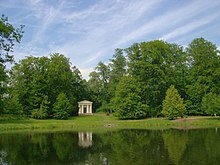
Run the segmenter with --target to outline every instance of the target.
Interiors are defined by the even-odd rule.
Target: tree
[[[23,36],[24,30],[23,32],[24,25],[20,25],[20,28],[15,29],[8,21],[8,17],[5,17],[3,14],[0,20],[0,64],[2,64],[9,61],[12,62],[13,60],[13,55],[10,55],[10,52],[13,52],[13,48],[15,43],[20,43],[21,39]]]
[[[91,98],[91,99],[93,102],[93,108],[94,110],[99,108],[101,106],[102,102],[101,94],[102,92],[102,87],[100,77],[98,72],[94,71],[90,73],[89,76],[90,77],[87,83],[87,84]]]
[[[31,115],[31,111],[35,109],[39,109],[43,99],[46,94],[50,100],[50,93],[48,85],[48,66],[50,62],[50,59],[46,57],[34,57],[30,56],[25,59],[22,60],[18,63],[14,65],[10,73],[10,77],[11,79],[10,81],[11,95],[17,95],[19,102],[23,107],[23,113],[26,115]],[[51,100],[48,101],[51,102]]]
[[[146,104],[142,103],[140,95],[141,90],[140,85],[135,78],[131,77],[122,77],[116,88],[115,95],[115,96],[111,101],[112,106],[116,116],[117,116],[121,119],[134,119],[143,118],[147,116],[148,111],[148,107]]]
[[[171,84],[177,84],[178,87],[181,88],[181,92],[184,93],[182,89],[184,89],[183,84],[184,86],[184,76],[183,72],[184,64],[183,60],[184,55],[182,47],[175,44],[170,44],[163,41],[155,40],[156,41],[145,42],[133,44],[132,46],[126,49],[126,51],[128,58],[128,73],[132,76],[136,78],[141,84],[142,91],[143,91],[141,96],[144,101],[150,106],[151,111],[150,116],[155,116],[160,115],[162,108],[162,101],[165,96],[166,90]]]
[[[110,61],[109,65],[110,67],[109,81],[108,86],[108,91],[110,98],[113,98],[115,94],[116,87],[122,77],[126,76],[126,64],[127,64],[125,56],[123,54],[123,50],[118,48],[115,51],[115,53]],[[108,102],[108,110],[110,110],[112,109],[110,104]]]
[[[180,96],[178,92],[172,84],[168,90],[167,89],[165,100],[164,98],[163,105],[162,114],[169,119],[174,119],[178,117],[183,117],[183,116],[186,111],[185,104],[184,106],[183,100]]]
[[[102,83],[101,85],[105,88],[106,87],[108,82],[109,82],[109,75],[110,71],[109,66],[103,63],[104,62],[99,62],[96,68],[98,75],[99,73],[100,79]]]
[[[17,95],[18,101],[22,105],[24,114],[27,115],[31,115],[36,117],[36,114],[40,113],[44,116],[45,111],[48,117],[53,117],[53,106],[56,101],[57,97],[60,93],[65,93],[69,101],[75,105],[71,110],[71,114],[76,113],[78,109],[77,106],[77,102],[81,99],[87,94],[85,88],[85,83],[82,79],[81,75],[79,71],[76,67],[71,67],[70,63],[68,58],[63,55],[57,53],[52,55],[49,57],[34,57],[30,56],[20,61],[15,65],[13,67],[10,73],[10,86],[11,90],[10,95]],[[43,100],[47,95],[48,101],[46,111],[41,108]],[[32,113],[33,109],[35,111]]]
[[[71,64],[68,58],[63,55],[58,53],[55,53],[50,55],[50,61],[47,73],[48,77],[47,76],[48,86],[50,92],[48,96],[51,100],[51,103],[54,104],[58,95],[63,92],[64,93],[65,93],[68,99],[72,102],[77,102],[76,97],[72,92],[73,87],[72,86],[72,76],[73,76],[71,68]]]
[[[3,95],[5,94],[7,86],[7,76],[4,63],[5,64],[7,62],[12,62],[13,60],[13,55],[11,55],[11,52],[13,52],[13,48],[15,44],[16,43],[20,43],[22,37],[24,32],[23,29],[24,26],[23,25],[19,26],[21,27],[16,29],[8,22],[8,18],[3,15],[2,16],[0,20],[0,113],[3,112]]]
[[[53,107],[54,114],[54,118],[59,119],[67,119],[70,115],[71,109],[72,107],[65,93],[60,93],[57,97],[56,102],[54,104],[54,109]]]
[[[7,76],[5,71],[5,67],[0,63],[0,114],[3,113],[3,107],[4,109],[3,102],[3,96],[6,91],[6,86],[7,82],[6,84]]]
[[[95,69],[95,71],[91,72],[89,76],[90,76],[88,83],[89,90],[91,91],[91,94],[93,97],[92,101],[94,101],[94,107],[96,107],[101,111],[106,111],[108,104],[109,103],[111,98],[108,88],[110,74],[110,70],[109,65],[104,64],[103,62],[99,62]]]
[[[218,94],[220,94],[220,56],[219,57],[220,52],[217,48],[216,45],[208,41],[203,38],[197,38],[192,41],[187,48],[187,61],[189,68],[189,74],[187,78],[188,83],[186,87],[187,91],[187,99],[188,97],[187,104],[188,114],[201,115],[205,114],[204,113],[201,108],[201,104],[203,96],[208,93],[212,92]]]
[[[115,54],[114,54],[112,59],[110,59],[110,65],[109,63],[110,67],[110,79],[109,81],[113,84],[117,84],[119,81],[121,77],[126,76],[126,59],[124,55],[123,54],[123,50],[118,48],[118,49],[115,50]]]
[[[214,93],[211,93],[211,92],[207,94],[202,98],[201,108],[204,113],[211,115],[220,115],[220,95],[218,95]]]

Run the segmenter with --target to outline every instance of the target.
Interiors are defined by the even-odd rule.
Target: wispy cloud
[[[169,41],[176,42],[186,45],[186,41],[192,40],[196,35],[205,36],[218,42],[219,33],[214,33],[212,29],[218,29],[219,25],[216,23],[220,21],[220,15],[219,11],[220,3],[218,0],[209,1],[205,0],[192,1],[188,0],[182,1],[173,1],[169,3],[164,0],[140,0],[136,1],[130,0],[100,0],[92,1],[76,0],[72,1],[66,0],[23,0],[19,1],[13,0],[8,0],[8,4],[0,2],[0,6],[17,25],[22,24],[26,25],[24,38],[21,45],[15,48],[16,58],[23,58],[27,55],[47,55],[53,52],[63,53],[71,59],[72,64],[77,66],[81,71],[84,76],[88,76],[89,71],[96,66],[99,61],[107,62],[112,56],[115,48],[119,47],[123,48],[128,47],[131,43],[155,39],[161,39]],[[219,45],[220,41],[215,44]]]
[[[183,25],[180,27],[178,27],[171,32],[167,34],[166,34],[159,39],[166,40],[168,40],[181,36],[190,32],[204,25],[208,24],[208,23],[213,21],[217,18],[219,17],[220,13],[216,13],[210,16],[206,16],[206,17],[195,20],[185,25]]]
[[[126,3],[126,1],[119,2],[118,6],[114,3],[110,2],[106,4],[106,1],[102,1],[88,9],[78,13],[74,13],[66,17],[64,15],[63,17],[67,18],[67,21],[72,23],[71,29],[77,29],[81,27],[84,34],[80,40],[76,43],[72,43],[70,47],[68,43],[60,49],[72,49],[72,52],[77,47],[82,49],[87,60],[83,62],[88,63],[94,61],[100,60],[100,56],[112,56],[106,51],[112,50],[111,53],[116,48],[114,44],[120,37],[121,33],[123,33],[128,30],[130,26],[142,16],[146,11],[151,9],[155,5],[161,1],[148,1],[148,3],[145,1],[139,1],[130,3]],[[82,24],[78,27],[75,22],[79,22]],[[145,5],[142,4],[145,2]],[[88,51],[84,51],[85,49]]]
[[[185,25],[187,20],[191,19],[203,11],[209,9],[213,6],[215,6],[215,2],[211,5],[207,3],[210,3],[206,1],[194,1],[194,2],[185,6],[184,7],[175,9],[164,14],[153,18],[152,20],[144,24],[138,28],[133,30],[127,35],[122,36],[121,38],[116,45],[120,45],[124,43],[126,43],[130,41],[135,40],[143,36],[146,36],[150,34],[158,32],[159,33],[165,33],[167,29],[172,28],[178,26],[183,26]],[[189,23],[192,25],[187,25],[188,27],[192,26],[193,23]]]

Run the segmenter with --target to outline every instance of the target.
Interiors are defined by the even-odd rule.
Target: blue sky
[[[186,46],[195,38],[202,37],[214,43],[220,48],[220,0],[126,0],[0,0],[0,9],[1,13],[9,17],[10,22],[17,27],[21,24],[25,25],[25,31],[24,36],[20,45],[16,46],[14,52],[16,61],[24,58],[29,55],[38,56],[47,56],[51,53],[58,52],[70,58],[71,63],[79,68],[83,76],[87,78],[88,74],[92,71],[99,61],[107,62],[111,58],[116,48],[126,48],[136,42],[148,41],[159,39],[169,42],[174,42],[181,45]]]

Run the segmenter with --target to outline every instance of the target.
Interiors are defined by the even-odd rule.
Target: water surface
[[[0,134],[0,165],[73,165],[77,164],[106,165],[132,165],[163,164],[175,165],[179,164],[190,165],[194,164],[199,165],[217,165],[220,161],[220,131],[217,127],[212,129],[179,130],[175,129],[161,130],[125,130],[111,131],[111,130],[101,133],[94,133],[89,131],[85,132],[71,132],[39,133],[8,133]]]

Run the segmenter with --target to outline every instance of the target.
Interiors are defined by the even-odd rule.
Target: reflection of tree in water
[[[107,140],[107,144],[111,144],[109,145],[110,151],[108,152],[104,152],[103,156],[106,156],[104,157],[112,163],[109,164],[133,164],[137,165],[148,164],[159,164],[162,162],[164,163],[168,161],[164,155],[163,157],[165,149],[161,147],[160,147],[163,142],[161,136],[161,131],[141,130],[120,130],[122,131],[115,132],[109,137],[104,137],[102,138],[103,142]]]
[[[0,136],[0,148],[6,152],[7,152],[7,157],[4,159],[7,159],[8,164],[21,164],[25,161],[19,161],[21,154],[23,150],[22,146],[26,141],[25,136],[26,138],[26,136],[18,134],[5,134]]]
[[[205,140],[205,145],[207,152],[207,156],[208,156],[210,161],[209,164],[214,164],[216,162],[220,162],[220,129],[219,131],[217,127],[216,129],[214,129],[207,131],[206,137]],[[212,135],[214,134],[215,136]]]
[[[50,150],[50,147],[48,141],[48,135],[42,134],[36,134],[38,135],[34,134],[36,135],[32,135],[30,140],[32,144],[33,143],[36,147],[36,151],[39,151],[40,157],[43,158],[47,158],[48,154]]]
[[[163,131],[157,130],[128,130],[108,131],[100,133],[93,133],[92,140],[93,145],[85,148],[78,145],[79,141],[79,137],[78,132],[67,132],[45,133],[32,133],[10,134],[1,134],[0,139],[0,151],[5,151],[0,155],[0,159],[9,164],[27,165],[31,164],[35,165],[48,164],[58,165],[59,164],[65,165],[66,164],[95,164],[118,164],[116,165],[124,164],[134,165],[161,164],[204,164],[204,163],[213,165],[220,161],[220,154],[219,152],[220,148],[219,135],[220,131],[215,132],[215,129],[209,129],[207,130],[190,130],[186,132],[178,130],[167,130]]]
[[[220,159],[220,132],[218,131],[216,132],[215,128],[211,129],[210,127],[209,129],[189,130],[188,133],[189,136],[189,140],[186,151],[183,157],[182,162],[183,160],[182,164],[194,164],[215,165],[219,165]]]
[[[53,147],[55,150],[57,155],[60,160],[64,160],[68,158],[69,154],[71,153],[72,141],[70,137],[69,138],[68,134],[55,134],[52,141],[53,145]]]
[[[164,140],[164,144],[168,151],[170,159],[172,160],[175,165],[177,165],[179,164],[183,154],[186,149],[188,140],[188,136],[187,132],[186,132],[182,130],[165,130],[164,132],[163,130],[162,136]]]

